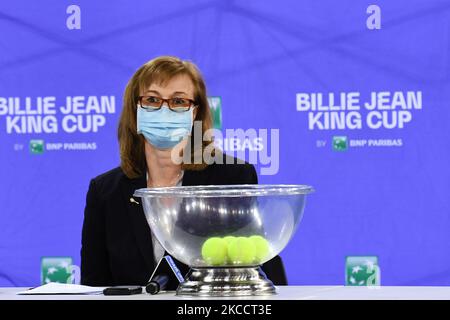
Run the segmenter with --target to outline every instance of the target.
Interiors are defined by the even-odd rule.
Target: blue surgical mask
[[[147,141],[158,149],[170,149],[180,142],[191,133],[193,122],[193,108],[185,112],[173,112],[164,104],[159,110],[153,111],[147,111],[138,105],[137,110],[137,133],[143,134]]]

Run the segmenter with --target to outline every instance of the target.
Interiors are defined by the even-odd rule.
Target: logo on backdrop
[[[377,256],[346,256],[345,277],[345,286],[365,286],[369,288],[379,288],[381,280],[381,270],[379,265]]]
[[[74,265],[71,257],[41,257],[41,283],[42,285],[54,282],[58,283],[79,284],[80,282],[80,266]]]
[[[237,159],[246,161],[252,164],[260,164],[260,175],[275,175],[279,169],[279,129],[261,129],[249,128],[245,130],[241,128],[232,129],[228,128],[223,130],[222,121],[222,100],[220,96],[208,97],[208,101],[211,111],[213,123],[213,128],[210,133],[205,133],[204,140],[209,140],[209,134],[214,137],[214,145],[218,148],[222,150],[227,154],[236,157]],[[195,120],[193,130],[200,132],[202,124]],[[208,154],[204,154],[203,157],[208,164],[210,160],[218,163],[218,159],[211,159]],[[184,163],[188,160],[184,158]],[[197,138],[200,135],[196,134]]]
[[[115,96],[106,96],[67,96],[62,99],[58,99],[54,96],[32,97],[0,97],[0,119],[3,123],[5,131],[7,135],[43,135],[47,136],[64,133],[68,134],[81,133],[97,133],[106,125],[108,117],[116,113],[116,100]],[[32,139],[28,141],[30,154],[43,154],[45,149],[50,151],[66,150],[96,150],[97,146],[96,142],[45,142],[44,139]],[[24,150],[24,145],[17,142],[14,146],[14,150],[19,151]]]
[[[359,92],[323,93],[296,93],[296,105],[297,111],[307,114],[308,130],[313,131],[330,131],[336,133],[328,140],[316,140],[316,146],[320,148],[331,144],[333,151],[345,151],[350,147],[402,147],[404,143],[401,137],[392,137],[381,139],[352,138],[342,134],[342,130],[353,131],[364,130],[389,132],[389,136],[410,126],[416,114],[422,111],[422,91],[383,91],[381,92],[371,92],[365,97]]]
[[[5,129],[7,134],[50,134],[63,132],[68,133],[73,133],[77,132],[84,133],[98,132],[106,123],[106,116],[116,112],[116,107],[115,96],[66,96],[62,105],[61,105],[54,96],[32,98],[30,97],[0,97],[0,116],[3,116],[5,120]]]

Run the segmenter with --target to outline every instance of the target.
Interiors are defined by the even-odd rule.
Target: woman
[[[152,234],[147,222],[142,208],[132,196],[136,189],[148,187],[239,184],[257,184],[257,174],[252,164],[238,164],[227,156],[219,154],[223,161],[209,165],[194,158],[211,143],[200,138],[201,143],[187,144],[188,137],[194,141],[198,141],[195,136],[196,130],[192,129],[194,119],[201,122],[201,136],[211,128],[212,124],[207,98],[205,84],[199,71],[192,63],[173,57],[162,56],[152,60],[140,67],[130,80],[125,90],[123,110],[120,119],[118,132],[121,162],[120,166],[94,178],[90,183],[87,195],[82,235],[81,264],[81,284],[96,286],[131,285],[145,285],[160,258],[165,254],[164,250]],[[282,285],[287,283],[281,258],[277,256],[262,266],[263,271],[275,284]],[[181,154],[189,148],[191,159],[184,158],[182,163],[173,159],[174,150],[181,150]],[[188,267],[178,262],[179,267],[183,273],[187,273]]]

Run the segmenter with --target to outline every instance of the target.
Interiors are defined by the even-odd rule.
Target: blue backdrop
[[[44,256],[70,256],[78,265],[85,196],[90,178],[119,165],[116,133],[123,91],[129,78],[141,64],[159,55],[174,55],[194,61],[203,72],[210,96],[220,97],[222,106],[222,129],[233,128],[280,129],[279,169],[276,175],[259,175],[260,183],[292,183],[313,185],[317,191],[308,198],[304,218],[295,236],[283,253],[290,284],[339,285],[344,283],[345,257],[355,255],[378,255],[383,285],[450,285],[450,175],[449,110],[450,92],[450,4],[449,0],[355,1],[279,1],[114,1],[60,0],[22,1],[0,2],[0,286],[32,286],[40,283],[40,259]],[[324,106],[330,103],[330,93],[335,95],[335,105],[339,105],[338,96],[351,93],[361,107],[354,116],[361,119],[361,126],[352,127],[349,120],[336,126],[324,120],[332,111],[306,110],[303,102],[321,94]],[[385,109],[386,121],[379,127],[368,119],[369,110],[363,106],[373,94],[378,95],[379,109]],[[406,123],[389,124],[403,110]],[[333,111],[335,115],[347,117],[349,110]],[[64,113],[73,102],[78,107]],[[370,119],[375,120],[382,115],[381,111]]]

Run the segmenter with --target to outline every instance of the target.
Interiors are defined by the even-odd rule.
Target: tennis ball
[[[233,236],[227,236],[223,238],[227,243],[228,246],[232,241],[233,240],[237,238]]]
[[[233,240],[237,238],[233,236],[227,236],[223,238],[226,241],[227,245],[227,249],[228,251],[228,247]],[[227,262],[232,264],[232,260],[231,262],[228,256],[227,259],[228,257]]]
[[[210,264],[215,266],[225,264],[227,257],[227,245],[226,241],[221,238],[217,237],[211,237],[204,242],[202,246],[202,256],[206,263]]]
[[[230,262],[234,264],[243,264],[245,265],[252,264],[255,259],[256,249],[255,245],[252,241],[245,237],[238,237],[233,239],[228,246],[228,257]]]
[[[255,252],[256,257],[256,261],[259,262],[266,258],[269,252],[269,245],[267,240],[263,237],[259,235],[254,235],[248,238],[254,243],[256,250],[256,254]]]

